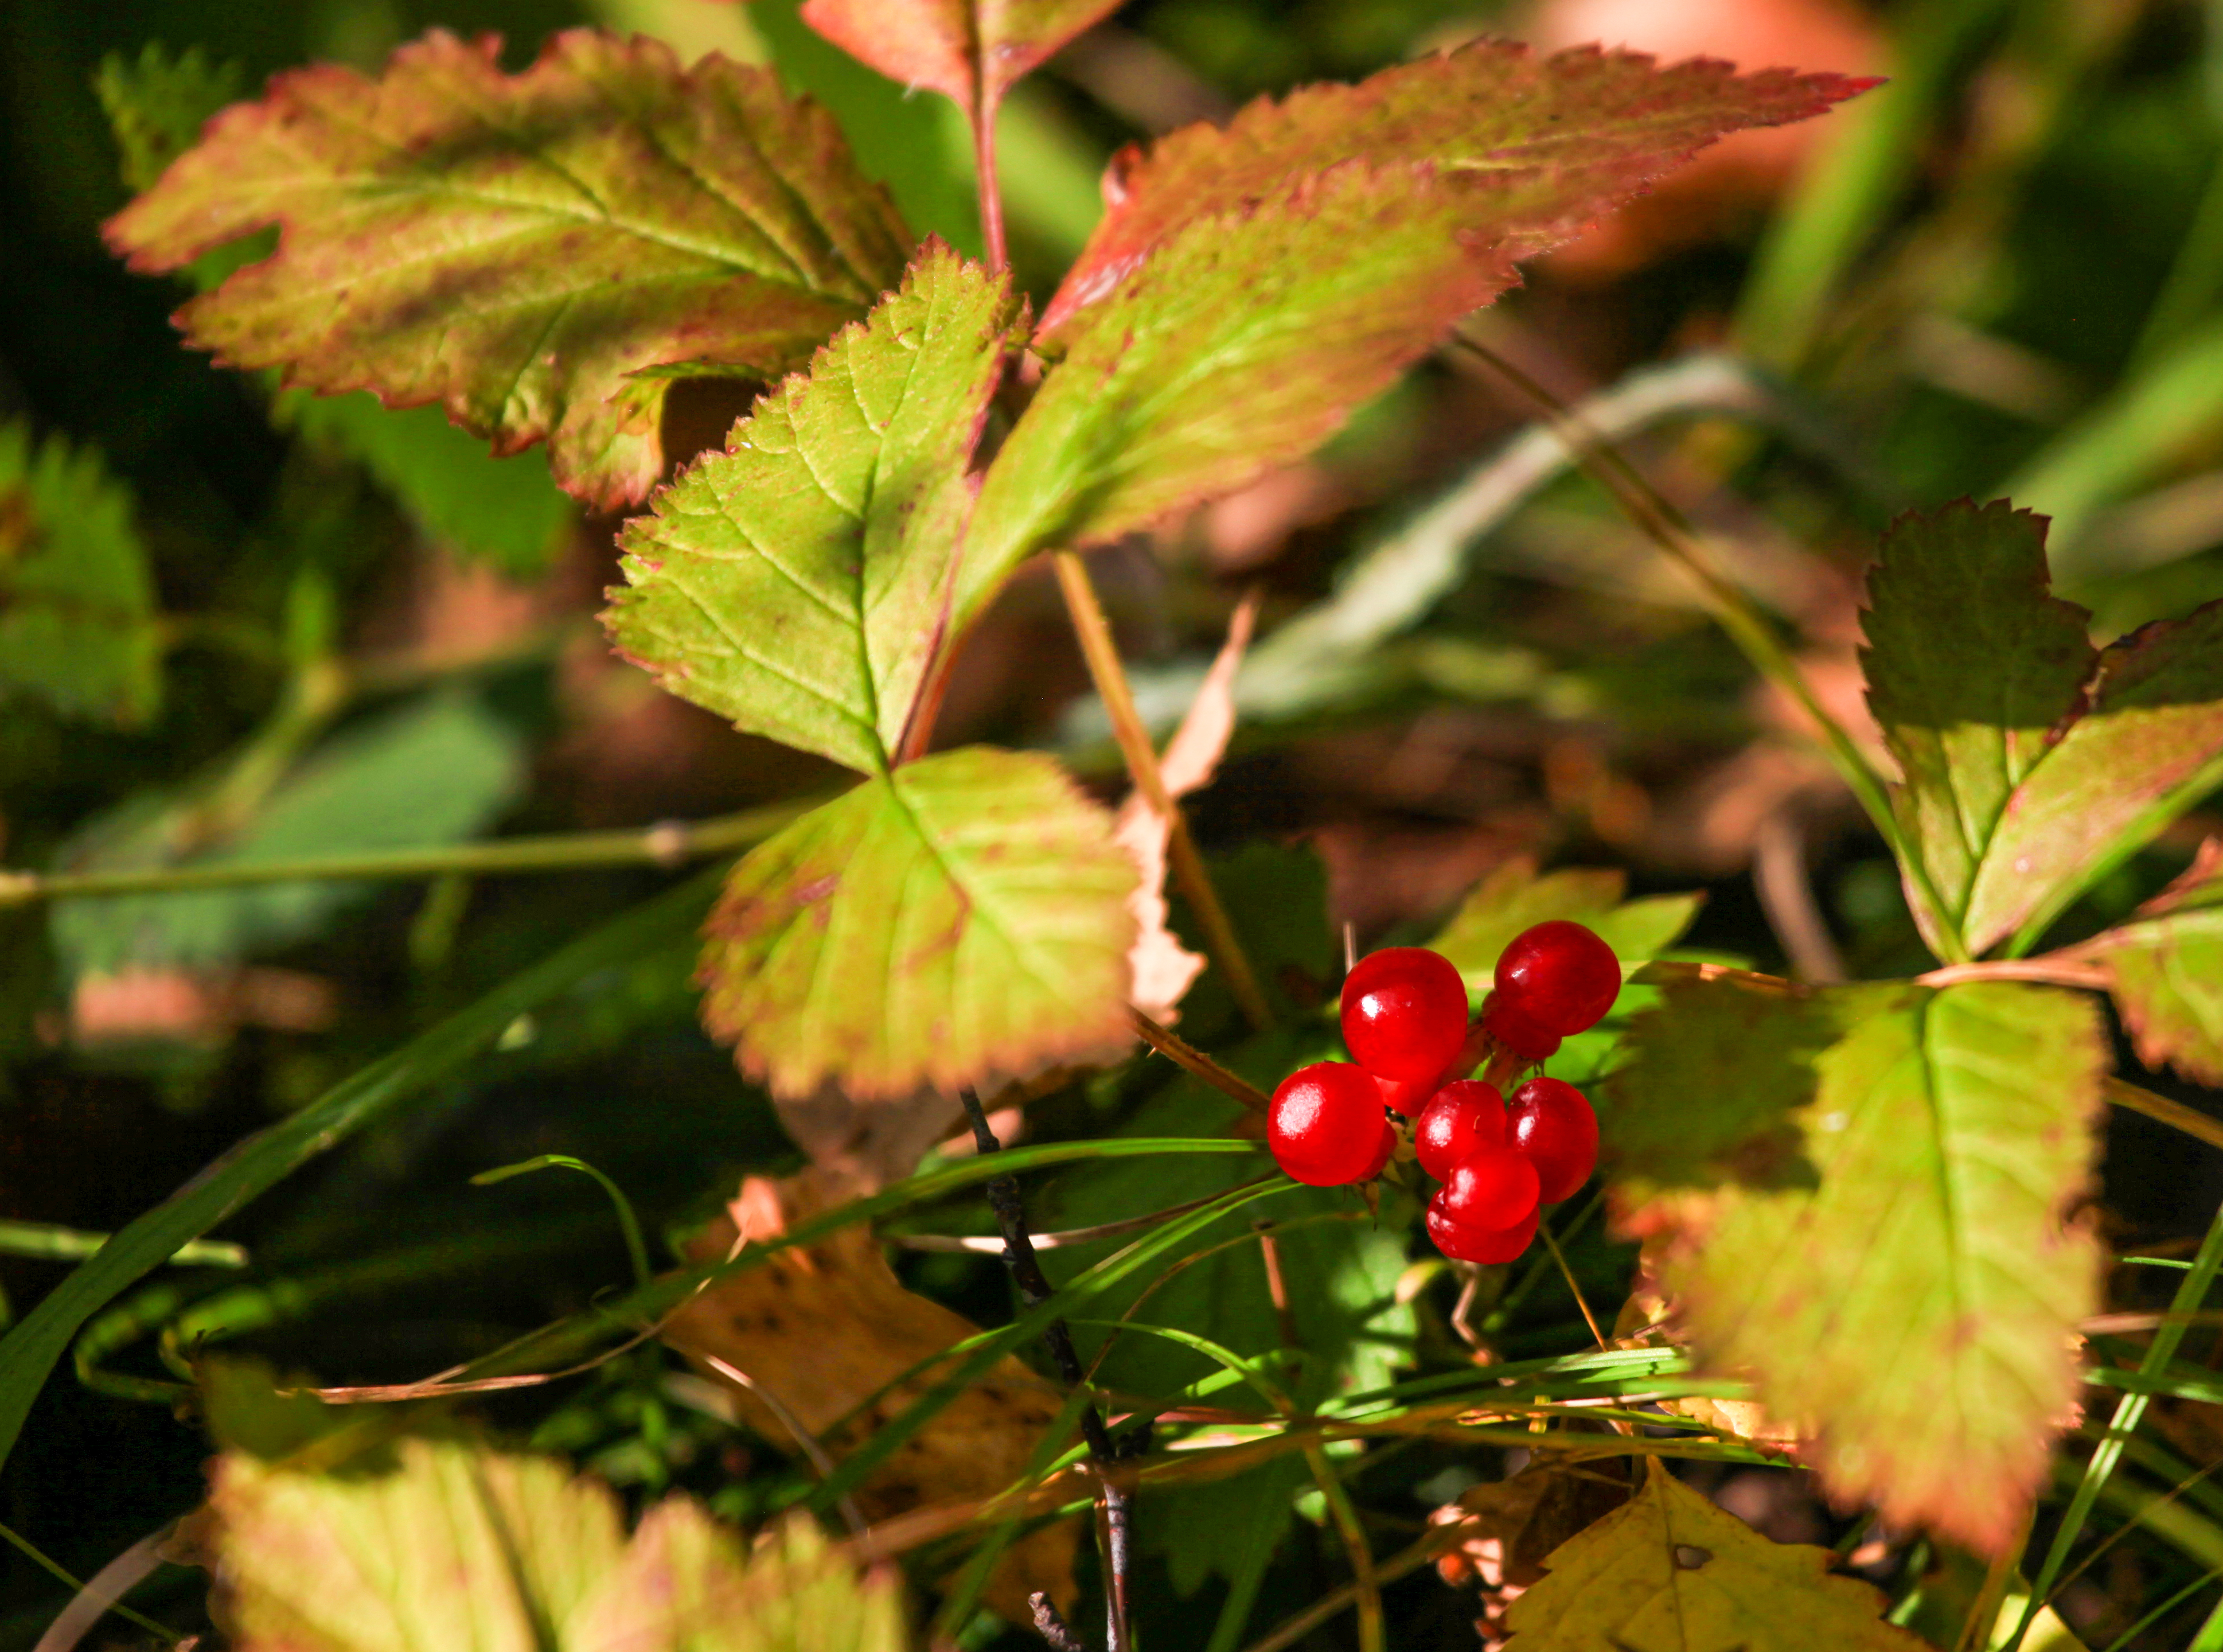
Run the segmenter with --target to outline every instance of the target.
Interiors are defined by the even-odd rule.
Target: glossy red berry
[[[1414,1138],[1420,1163],[1429,1175],[1440,1181],[1448,1181],[1458,1165],[1483,1148],[1504,1148],[1510,1144],[1504,1101],[1497,1088],[1486,1082],[1468,1079],[1443,1086],[1419,1113]]]
[[[1511,1228],[1534,1213],[1539,1204],[1540,1181],[1535,1166],[1523,1155],[1508,1147],[1480,1147],[1455,1166],[1437,1196],[1446,1220],[1461,1226],[1486,1230]]]
[[[1546,1060],[1560,1047],[1561,1037],[1526,1018],[1504,994],[1493,993],[1486,1005],[1482,1022],[1486,1031],[1507,1050],[1524,1062],[1532,1063]]]
[[[1480,1264],[1502,1264],[1517,1258],[1533,1239],[1539,1223],[1539,1213],[1532,1212],[1524,1220],[1504,1229],[1475,1228],[1456,1222],[1442,1209],[1443,1192],[1439,1191],[1431,1201],[1426,1214],[1426,1226],[1431,1239],[1443,1254],[1455,1259]]]
[[[1381,1174],[1395,1154],[1398,1140],[1397,1131],[1385,1119],[1382,1123],[1380,1144],[1370,1163],[1357,1179],[1361,1181],[1371,1180]]]
[[[1386,1126],[1376,1087],[1369,1073],[1349,1062],[1323,1062],[1299,1069],[1283,1080],[1274,1093],[1269,1114],[1267,1143],[1282,1170],[1296,1180],[1315,1186],[1338,1185],[1363,1179],[1377,1154]]]
[[[1555,920],[1533,926],[1512,940],[1500,956],[1496,968],[1496,986],[1511,1008],[1546,1031],[1564,1037],[1595,1025],[1614,1002],[1622,983],[1619,963],[1611,948],[1579,923]]]
[[[1559,1080],[1538,1076],[1514,1091],[1508,1107],[1512,1146],[1534,1165],[1539,1175],[1540,1201],[1549,1203],[1567,1198],[1587,1181],[1596,1163],[1599,1134],[1596,1114],[1579,1090]]]
[[[1426,1080],[1389,1079],[1376,1075],[1376,1081],[1383,1105],[1407,1118],[1415,1118],[1443,1083],[1445,1076],[1440,1073]]]
[[[1439,955],[1421,948],[1392,948],[1376,952],[1359,961],[1345,979],[1340,997],[1344,1038],[1355,1060],[1379,1077],[1426,1081],[1442,1074],[1458,1054],[1467,1032],[1467,1001],[1464,986],[1456,968]]]

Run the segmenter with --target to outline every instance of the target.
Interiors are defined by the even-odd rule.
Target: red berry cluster
[[[1514,1090],[1509,1105],[1495,1083],[1462,1077],[1489,1055],[1492,1076],[1543,1061],[1565,1037],[1592,1026],[1611,1006],[1620,988],[1620,967],[1609,947],[1583,925],[1559,920],[1531,927],[1505,948],[1477,1029],[1469,1028],[1464,984],[1447,959],[1421,948],[1393,948],[1370,955],[1353,968],[1342,987],[1342,1031],[1355,1062],[1320,1062],[1293,1072],[1275,1090],[1269,1121],[1269,1144],[1281,1167],[1297,1181],[1329,1187],[1375,1177],[1394,1157],[1401,1135],[1390,1114],[1409,1118],[1420,1166],[1443,1184],[1426,1207],[1428,1233],[1445,1256],[1481,1264],[1512,1261],[1533,1239],[1540,1205],[1565,1198],[1586,1181],[1595,1165],[1598,1138],[1596,1117],[1580,1091],[1558,1080],[1534,1076]]]

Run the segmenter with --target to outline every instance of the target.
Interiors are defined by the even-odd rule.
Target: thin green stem
[[[469,1178],[473,1186],[489,1186],[546,1169],[567,1169],[586,1175],[601,1185],[612,1202],[633,1269],[636,1288],[648,1284],[653,1274],[639,1221],[625,1192],[609,1176],[583,1159],[566,1154],[545,1154],[528,1160],[487,1170]]]
[[[1321,1447],[1308,1443],[1303,1453],[1343,1543],[1354,1573],[1354,1598],[1358,1610],[1361,1652],[1387,1652],[1386,1627],[1378,1579],[1370,1544],[1355,1505]]]
[[[408,880],[454,874],[499,875],[615,866],[674,867],[752,846],[777,831],[818,801],[813,799],[775,804],[697,822],[664,822],[643,829],[548,835],[401,850],[253,862],[223,862],[107,872],[44,873],[28,871],[0,871],[0,908],[54,899],[184,892],[296,882]]]
[[[81,1261],[95,1254],[110,1239],[111,1234],[47,1224],[0,1220],[0,1253],[56,1261]],[[242,1246],[227,1240],[197,1239],[186,1244],[168,1259],[173,1265],[241,1269],[249,1265],[249,1255]]]
[[[1759,674],[1794,699],[1818,732],[1818,743],[1887,844],[1920,897],[1941,921],[1937,927],[1949,962],[1968,962],[1969,955],[1952,925],[1942,920],[1948,910],[1924,866],[1901,831],[1886,785],[1843,725],[1827,709],[1764,615],[1736,584],[1719,571],[1684,516],[1610,445],[1597,442],[1566,407],[1546,388],[1496,352],[1462,334],[1455,341],[1498,371],[1540,408],[1586,470],[1611,494],[1634,524],[1654,541],[1696,583],[1723,628]]]
[[[2106,1433],[2094,1448],[2036,1579],[2018,1624],[1999,1652],[2018,1652],[2038,1611],[2050,1598],[2069,1553],[2151,1400],[2145,1393],[2125,1393],[2119,1401]],[[2171,1303],[2171,1315],[2188,1315],[2199,1310],[2219,1267],[2223,1265],[2223,1208],[2220,1208]],[[2184,1334],[2186,1325],[2164,1321],[2157,1330],[2138,1369],[2142,1376],[2157,1377],[2166,1369]]]
[[[0,1523],[0,1537],[58,1579],[75,1594],[83,1594],[87,1586],[9,1526]],[[175,1644],[182,1638],[174,1630],[123,1604],[120,1600],[108,1603],[108,1610],[142,1629],[160,1636],[166,1644]]]

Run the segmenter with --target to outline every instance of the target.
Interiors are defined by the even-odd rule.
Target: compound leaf
[[[2087,944],[2109,973],[2114,999],[2142,1062],[2152,1068],[2167,1063],[2199,1083],[2223,1087],[2223,839],[2209,838],[2185,873],[2124,924]]]
[[[1736,75],[1725,65],[1697,61],[1661,72],[1645,56],[1586,50],[1538,60],[1516,45],[1484,41],[1346,86],[1321,86],[1250,105],[1228,128],[1190,127],[1115,165],[1107,188],[1114,204],[1045,313],[1042,344],[1057,365],[989,473],[959,596],[963,619],[1020,558],[1043,546],[1104,541],[1248,481],[1309,451],[1444,336],[1452,322],[1514,284],[1516,262],[1559,243],[1726,131],[1813,116],[1866,84],[1831,76]]]
[[[1131,1041],[1124,1011],[1135,868],[1112,840],[1111,817],[1042,756],[975,747],[941,753],[874,778],[791,824],[737,865],[710,922],[702,967],[705,1022],[715,1034],[736,1041],[739,1064],[784,1097],[806,1095],[829,1080],[862,1100],[905,1096],[928,1085],[945,1094],[1028,1075],[1047,1065],[1121,1053]]]
[[[1822,1645],[1848,1652],[1916,1652],[1929,1643],[1880,1620],[1886,1598],[1864,1580],[1830,1574],[1832,1556],[1826,1548],[1773,1542],[1669,1474],[1655,1460],[1648,1461],[1642,1486],[1634,1498],[1552,1551],[1544,1578],[1514,1600],[1506,1616],[1521,1652],[1716,1652],[1734,1646],[1744,1652],[1802,1652]]]
[[[806,0],[801,16],[820,34],[883,74],[908,86],[926,85],[949,97],[973,119],[992,122],[1004,90],[1115,7],[1120,0]]]
[[[1894,982],[1796,994],[1722,981],[1670,987],[1659,1008],[1637,1021],[1628,1065],[1602,1095],[1601,1116],[1624,1226],[1656,1241],[1666,1283],[1680,1296],[1696,1348],[1709,1369],[1748,1377],[1765,1410],[1797,1426],[1834,1496],[1876,1504],[1889,1522],[1927,1524],[1974,1548],[1993,1551],[2011,1540],[2077,1391],[2071,1338],[2094,1300],[2099,1253],[2088,1231],[2063,1224],[2063,1210],[2085,1192],[2106,1051],[2096,1015],[2082,999],[2053,989],[1988,981],[1936,989]]]
[[[1942,911],[1914,899],[1916,915],[1934,949],[1955,936],[1971,955],[2050,921],[2095,876],[2140,846],[2223,778],[2223,604],[2210,604],[2184,620],[2151,626],[2100,650],[2088,640],[2088,611],[2049,595],[2043,518],[1999,501],[1980,508],[1964,499],[1930,514],[1903,517],[1883,539],[1865,622],[1870,705],[1903,772],[1896,804],[1906,836],[1937,891]]]
[[[0,694],[35,697],[65,716],[128,727],[142,726],[154,716],[161,698],[161,639],[152,577],[134,523],[130,495],[91,450],[74,451],[59,437],[35,445],[26,425],[0,423]]]
[[[862,1578],[800,1518],[784,1525],[753,1555],[689,1500],[675,1498],[652,1510],[628,1541],[612,1492],[548,1460],[498,1454],[460,1441],[402,1440],[382,1464],[350,1464],[344,1473],[311,1471],[231,1453],[217,1460],[203,1535],[218,1557],[214,1615],[241,1652],[413,1652],[431,1646],[503,1652],[897,1652],[904,1641],[893,1579]]]
[[[141,798],[85,827],[58,858],[72,872],[244,864],[434,846],[465,839],[483,829],[517,794],[525,779],[525,753],[514,731],[474,700],[439,696],[343,733],[286,776],[242,819],[219,819],[221,791]],[[303,881],[185,892],[74,899],[56,902],[50,923],[66,974],[115,974],[130,968],[225,965],[246,954],[304,940],[375,885]]]
[[[110,244],[142,271],[171,271],[237,237],[276,224],[280,249],[186,305],[179,318],[192,341],[238,366],[283,368],[287,381],[326,394],[368,388],[391,406],[439,402],[451,419],[510,453],[545,438],[560,482],[590,504],[608,508],[643,497],[662,464],[656,424],[668,381],[686,375],[770,377],[791,367],[897,279],[906,238],[884,194],[859,173],[830,118],[781,92],[772,74],[711,57],[688,69],[662,44],[575,30],[559,34],[523,74],[502,73],[494,36],[467,43],[439,30],[400,50],[377,80],[330,65],[278,76],[261,102],[235,106],[105,230]]]
[[[885,770],[899,744],[941,633],[953,566],[973,493],[966,470],[1017,318],[1007,282],[931,242],[896,293],[821,350],[807,375],[791,376],[734,429],[726,451],[704,457],[656,496],[652,514],[628,521],[621,537],[627,586],[614,589],[604,621],[618,646],[671,691],[731,719],[739,728],[812,750],[863,772]]]

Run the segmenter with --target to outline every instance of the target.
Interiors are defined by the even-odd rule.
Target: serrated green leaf
[[[35,445],[27,425],[0,423],[0,694],[35,697],[65,716],[135,728],[154,716],[161,698],[161,642],[152,577],[133,520],[131,496],[91,450],[74,451],[59,437]]]
[[[545,572],[576,518],[576,506],[555,484],[545,464],[533,456],[494,457],[482,441],[456,426],[437,407],[387,408],[366,394],[323,398],[287,392],[274,406],[274,419],[356,459],[410,516],[428,539],[465,559],[483,562],[513,577],[528,577]]]
[[[1636,1497],[1551,1552],[1545,1577],[1512,1603],[1506,1618],[1522,1652],[1804,1652],[1826,1646],[1833,1652],[1918,1652],[1929,1643],[1880,1620],[1886,1598],[1867,1581],[1831,1574],[1832,1554],[1822,1547],[1775,1543],[1674,1478],[1653,1459]]]
[[[1511,940],[1535,924],[1560,919],[1581,922],[1607,942],[1626,968],[1654,959],[1687,930],[1705,898],[1699,893],[1623,901],[1627,873],[1619,868],[1563,868],[1539,877],[1534,861],[1518,856],[1499,867],[1472,890],[1444,929],[1426,944],[1457,966],[1474,994],[1489,991],[1498,956]]]
[[[974,747],[938,754],[873,779],[801,818],[751,853],[734,869],[711,920],[702,965],[705,1025],[735,1043],[739,1064],[784,1097],[804,1095],[831,1081],[856,1100],[897,1098],[929,1086],[943,1094],[1026,1076],[1052,1063],[1118,1055],[1132,1044],[1124,1009],[1135,868],[1112,840],[1111,818],[1045,757]]]
[[[2089,1232],[2062,1219],[2086,1189],[2106,1052],[2096,1016],[2088,1002],[2055,989],[1987,981],[1935,989],[1900,982],[1780,994],[1720,980],[1672,987],[1634,1030],[1628,1064],[1603,1094],[1600,1115],[1624,1226],[1653,1239],[1707,1370],[1749,1378],[1765,1409],[1813,1439],[1809,1455],[1835,1497],[1876,1504],[1890,1522],[1927,1525],[1986,1552],[2011,1541],[2077,1390],[2072,1336],[2094,1301],[2099,1254]]]
[[[760,733],[869,772],[886,770],[901,742],[917,692],[942,634],[953,568],[973,495],[966,470],[1017,318],[1007,282],[930,242],[895,294],[841,334],[736,426],[727,449],[687,469],[620,536],[627,586],[615,588],[603,621],[617,646],[671,691]]]
[[[1777,72],[1739,79],[1722,65],[1697,62],[1660,72],[1644,56],[1584,51],[1538,60],[1520,46],[1485,41],[1382,73],[1357,86],[1321,86],[1252,105],[1225,129],[1200,126],[1174,134],[1112,177],[1112,206],[1045,313],[1042,344],[1062,357],[989,472],[960,590],[960,620],[969,618],[1011,566],[1037,549],[1105,541],[1245,482],[1308,451],[1441,338],[1452,322],[1512,285],[1517,261],[1557,244],[1725,131],[1815,115],[1863,83]]]
[[[231,1453],[217,1460],[204,1539],[215,1547],[219,1587],[211,1611],[240,1652],[898,1652],[904,1642],[893,1577],[863,1578],[799,1516],[753,1554],[687,1498],[671,1498],[651,1510],[628,1541],[612,1492],[550,1460],[501,1454],[464,1442],[403,1440],[386,1464],[320,1472]]]
[[[467,44],[439,30],[399,51],[376,81],[329,65],[278,76],[262,102],[234,106],[146,193],[106,225],[110,243],[141,270],[167,271],[267,224],[280,227],[279,251],[188,305],[179,318],[192,342],[240,366],[284,368],[288,382],[327,394],[370,388],[391,406],[439,402],[451,419],[509,453],[545,438],[558,481],[591,505],[608,508],[643,497],[662,466],[656,423],[669,381],[693,375],[768,378],[795,364],[897,279],[906,237],[884,194],[859,174],[830,119],[781,92],[772,75],[713,57],[687,69],[660,43],[576,30],[558,35],[523,74],[503,74],[494,36]]]
[[[195,143],[207,121],[237,96],[242,74],[236,63],[214,62],[197,46],[174,56],[158,42],[148,42],[135,60],[112,53],[103,60],[94,79],[94,87],[121,153],[123,180],[135,193],[151,188],[166,168]]]
[[[249,819],[211,838],[196,795],[142,797],[88,825],[61,853],[58,863],[73,871],[257,862],[431,846],[465,839],[486,827],[518,793],[524,779],[525,753],[515,733],[475,700],[442,696],[393,712],[337,737],[280,782]],[[82,898],[55,902],[51,920],[54,944],[67,976],[114,973],[128,968],[218,965],[312,936],[368,886],[338,883],[283,883],[185,892]]]
[[[2188,1077],[2212,1087],[2223,1086],[2223,839],[2209,838],[2185,873],[2125,923],[2087,944],[2109,974],[2113,995],[2142,1062],[2150,1067],[2172,1066]]]
[[[1933,949],[1956,935],[1972,955],[2019,931],[2035,932],[2100,873],[2139,847],[2223,779],[2223,605],[2210,605],[2182,621],[2148,627],[2100,651],[2088,641],[2087,610],[2049,595],[2043,519],[1998,501],[1981,508],[1963,500],[1930,514],[1904,517],[1883,539],[1865,622],[1870,705],[1904,773],[1896,802],[1905,829],[1944,907],[1910,901]]]

